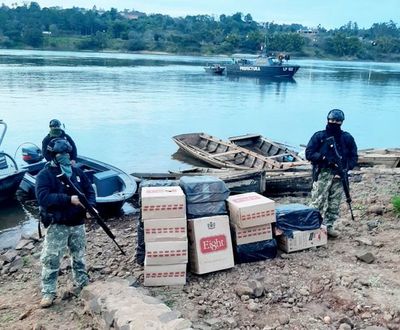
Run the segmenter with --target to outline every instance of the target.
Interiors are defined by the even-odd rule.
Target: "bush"
[[[400,217],[400,196],[396,196],[392,198],[392,205],[393,203],[394,210],[398,217],[399,215]]]

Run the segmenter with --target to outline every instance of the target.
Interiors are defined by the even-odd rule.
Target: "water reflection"
[[[311,80],[323,80],[330,79],[341,82],[356,81],[365,81],[383,84],[395,81],[397,83],[400,78],[400,66],[396,69],[396,65],[381,63],[366,64],[360,67],[359,63],[350,62],[345,64],[341,62],[327,62],[323,64],[313,65],[307,64],[303,65],[301,71],[299,71],[300,75],[308,77]]]
[[[126,57],[120,57],[116,53],[117,57],[107,56],[105,53],[104,56],[98,56],[98,54],[87,54],[87,56],[72,56],[64,53],[65,56],[47,56],[46,51],[42,54],[38,53],[32,54],[28,53],[22,54],[0,54],[0,64],[14,66],[59,66],[76,67],[89,66],[94,67],[98,66],[103,67],[125,67],[148,66],[190,65],[191,66],[204,65],[205,60],[200,58],[192,58],[192,60],[187,60],[191,57],[168,56],[158,57],[153,57],[142,55],[127,54]],[[63,55],[61,52],[59,55]]]
[[[264,77],[261,78],[257,77],[249,77],[231,76],[227,75],[228,80],[238,82],[253,82],[257,85],[277,85],[296,84],[296,80],[293,78],[284,78],[270,77],[272,78]]]
[[[30,206],[27,204],[23,204],[17,200],[12,200],[0,205],[0,249],[11,247],[15,246],[20,239],[22,235],[32,235],[37,229],[37,214],[35,208]]]

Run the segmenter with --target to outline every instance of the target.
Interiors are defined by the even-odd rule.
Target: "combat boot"
[[[40,307],[43,308],[47,308],[53,305],[54,299],[54,297],[52,296],[43,296],[42,300],[40,302]]]
[[[331,226],[329,226],[328,228],[327,226],[327,231],[328,237],[334,239],[339,237],[340,235],[340,233],[338,231],[334,230],[335,229]]]

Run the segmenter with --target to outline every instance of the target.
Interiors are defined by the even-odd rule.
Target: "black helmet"
[[[50,141],[47,147],[47,150],[53,155],[55,155],[61,153],[68,153],[72,151],[72,147],[70,143],[66,140],[61,138],[55,138]]]
[[[49,123],[49,127],[60,128],[61,126],[61,122],[57,119],[52,119]]]
[[[327,116],[327,119],[330,120],[334,120],[339,122],[343,122],[345,118],[343,111],[339,109],[333,109],[331,110],[330,110]]]

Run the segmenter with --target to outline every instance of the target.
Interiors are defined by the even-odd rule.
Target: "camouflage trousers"
[[[41,256],[42,268],[42,274],[41,278],[42,282],[42,292],[43,296],[55,296],[57,287],[57,279],[61,260],[68,247],[71,258],[71,264],[73,272],[74,284],[77,286],[82,287],[88,284],[88,276],[86,271],[85,254],[86,238],[84,225],[74,226],[68,226],[56,224],[52,224],[47,229]]]
[[[311,193],[311,201],[310,206],[318,209],[321,214],[323,219],[323,223],[328,227],[333,227],[334,223],[339,216],[340,206],[341,201],[343,193],[342,182],[341,184],[340,178],[334,177],[331,171],[322,169],[318,177],[318,181],[314,182]]]

